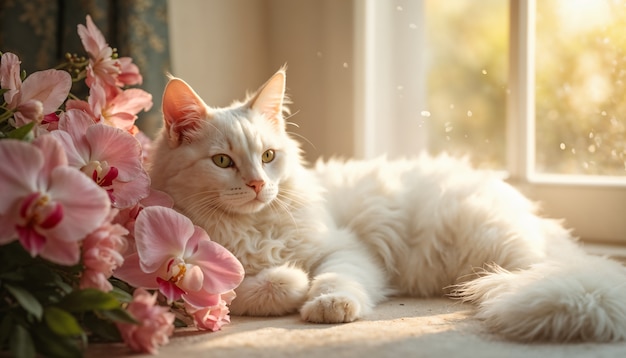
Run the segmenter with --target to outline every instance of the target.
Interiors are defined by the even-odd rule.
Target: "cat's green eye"
[[[234,162],[232,160],[228,155],[222,154],[217,154],[212,157],[213,162],[219,167],[222,168],[227,168],[229,167],[234,166]]]
[[[270,149],[269,149],[263,153],[262,158],[262,162],[264,163],[268,163],[274,160],[275,156],[275,154],[274,150]]]

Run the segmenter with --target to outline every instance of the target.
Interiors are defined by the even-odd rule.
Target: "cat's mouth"
[[[239,213],[244,214],[252,214],[258,212],[264,208],[268,203],[267,203],[262,200],[261,200],[258,196],[253,199],[236,207],[236,209]]]
[[[253,191],[239,191],[236,195],[230,191],[224,192],[221,196],[221,200],[223,204],[223,207],[232,212],[242,214],[252,214],[260,211],[264,208],[271,204],[271,202],[277,197],[273,190],[267,190],[263,189],[257,193]]]
[[[236,203],[231,202],[229,206],[230,210],[236,212],[240,214],[252,214],[260,211],[268,205],[271,201],[271,199],[265,197],[257,194],[253,197],[247,200]]]

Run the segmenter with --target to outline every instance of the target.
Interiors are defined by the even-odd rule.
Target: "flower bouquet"
[[[57,67],[27,75],[20,71],[20,59],[13,53],[2,53],[0,67],[0,152],[0,257],[0,349],[18,357],[51,356],[73,357],[82,355],[88,342],[124,341],[134,351],[156,353],[160,345],[167,343],[176,326],[193,325],[199,329],[215,331],[229,321],[228,307],[243,276],[242,265],[230,252],[210,239],[206,232],[172,209],[172,201],[166,193],[150,190],[150,180],[143,166],[149,159],[149,140],[134,124],[138,113],[153,106],[151,94],[132,86],[143,82],[138,68],[129,57],[118,57],[88,15],[85,25],[78,25],[78,34],[88,56],[66,55],[65,62]],[[90,93],[84,100],[72,94],[72,85],[84,81]]]

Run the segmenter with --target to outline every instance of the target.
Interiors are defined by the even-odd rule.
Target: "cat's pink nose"
[[[253,180],[249,182],[246,185],[254,189],[255,193],[257,193],[258,194],[262,189],[265,183],[261,180]]]

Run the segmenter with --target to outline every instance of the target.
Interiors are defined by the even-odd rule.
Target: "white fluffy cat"
[[[282,315],[298,311],[305,321],[326,323],[351,322],[367,314],[377,304],[391,295],[438,296],[448,293],[476,303],[479,315],[492,330],[514,340],[585,341],[613,341],[626,339],[626,269],[615,261],[585,254],[573,241],[569,232],[556,221],[538,217],[534,205],[514,189],[489,172],[473,170],[466,163],[443,155],[436,158],[423,155],[411,160],[389,161],[383,158],[378,160],[318,163],[313,170],[304,166],[299,145],[285,130],[285,72],[282,68],[261,89],[244,101],[222,109],[208,107],[184,81],[172,77],[165,90],[163,101],[164,127],[156,143],[151,172],[153,186],[174,196],[175,208],[207,231],[212,238],[233,252],[242,261],[247,274],[230,309],[234,314],[257,315]]]

